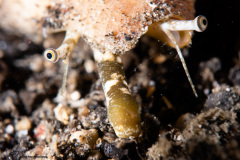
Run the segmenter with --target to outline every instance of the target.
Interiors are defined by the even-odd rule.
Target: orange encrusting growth
[[[115,54],[122,53],[122,54],[134,47],[140,37],[147,32],[148,27],[153,23],[167,20],[174,15],[180,16],[187,20],[194,18],[194,4],[195,0],[130,0],[79,0],[45,0],[41,1],[37,0],[31,0],[31,3],[26,0],[21,0],[17,1],[13,0],[6,1],[4,0],[0,0],[0,15],[2,18],[0,22],[0,26],[5,30],[20,33],[26,35],[39,43],[43,39],[42,34],[46,35],[53,32],[66,31],[71,31],[78,32],[91,46],[96,48],[103,52],[111,50]]]

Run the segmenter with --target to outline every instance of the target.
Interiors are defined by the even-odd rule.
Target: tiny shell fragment
[[[63,124],[67,125],[69,120],[69,116],[72,112],[72,109],[68,108],[70,107],[64,106],[61,104],[59,104],[55,109],[54,107],[54,112],[57,119],[58,120],[62,122]]]
[[[87,144],[91,146],[92,148],[95,145],[98,138],[98,133],[96,129],[91,129],[89,130],[85,130],[77,131],[73,133],[72,134],[70,138],[70,141],[73,142],[74,142],[75,139],[77,139],[75,140],[81,144]]]
[[[15,127],[16,131],[25,130],[30,130],[32,126],[32,123],[30,119],[26,117],[23,117],[20,121],[16,123]]]
[[[72,92],[70,96],[71,98],[71,100],[76,101],[80,99],[81,95],[79,91],[75,91],[73,92]]]

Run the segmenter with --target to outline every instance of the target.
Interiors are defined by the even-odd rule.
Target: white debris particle
[[[55,109],[54,107],[54,112],[56,119],[60,121],[64,124],[67,125],[69,121],[69,116],[72,112],[72,109],[66,106],[64,106],[61,104],[59,104]]]
[[[15,124],[15,127],[16,131],[25,130],[30,130],[32,126],[32,123],[28,117],[23,117],[22,119]]]
[[[80,99],[81,97],[81,95],[79,91],[76,91],[72,92],[70,96],[71,98],[71,100],[76,101]]]
[[[85,69],[87,73],[93,73],[91,72],[95,71],[96,67],[94,62],[91,60],[89,59],[85,61],[84,66]]]
[[[9,134],[12,134],[14,132],[14,128],[12,124],[8,124],[5,129],[5,132]]]

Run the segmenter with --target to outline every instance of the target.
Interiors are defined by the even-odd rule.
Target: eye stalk
[[[161,26],[162,30],[177,31],[194,31],[194,30],[198,32],[203,32],[207,27],[207,20],[205,16],[201,16],[201,15],[192,20],[170,20],[161,24]]]
[[[66,89],[66,84],[68,71],[69,61],[70,54],[74,48],[76,44],[77,43],[80,36],[80,33],[77,32],[77,30],[68,30],[70,31],[66,31],[66,34],[64,39],[62,43],[56,50],[52,48],[46,49],[43,54],[44,58],[48,61],[52,63],[56,63],[60,58],[63,59],[64,67],[64,73],[63,77],[62,86],[60,93],[63,96]]]
[[[184,20],[177,16],[164,22],[159,22],[155,23],[148,27],[148,31],[147,33],[148,35],[167,43],[170,46],[176,49],[176,51],[177,51],[181,61],[186,74],[193,91],[196,97],[198,97],[198,95],[196,91],[193,83],[189,73],[183,56],[180,49],[187,45],[191,42],[192,32],[192,31],[203,32],[207,27],[208,23],[206,17],[205,17],[201,15],[192,20]]]
[[[52,63],[56,63],[59,59],[59,55],[58,52],[54,49],[50,48],[51,49],[46,49],[43,54],[45,59],[50,62]]]
[[[205,30],[206,30],[207,26],[208,26],[208,22],[205,16],[199,16],[194,19],[194,20],[196,24],[197,28],[198,26],[198,30],[195,31],[202,32]]]

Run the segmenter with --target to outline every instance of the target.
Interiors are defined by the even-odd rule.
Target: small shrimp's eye
[[[43,54],[45,59],[50,62],[55,63],[58,61],[59,57],[57,51],[54,49],[49,49],[45,50]]]
[[[208,24],[208,22],[205,16],[198,16],[197,19],[197,24],[200,30],[203,31],[207,28]]]

